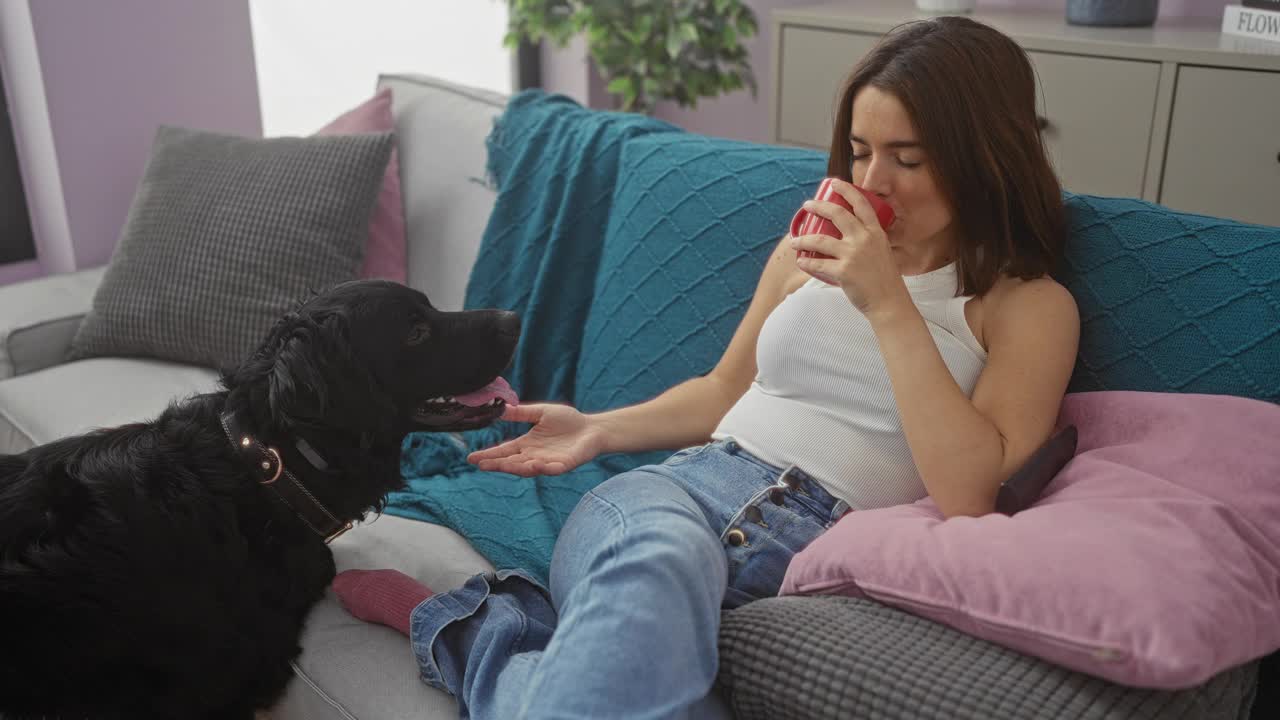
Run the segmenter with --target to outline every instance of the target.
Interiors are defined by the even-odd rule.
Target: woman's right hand
[[[587,416],[567,404],[535,404],[507,406],[501,419],[515,422],[530,423],[534,426],[523,435],[493,447],[471,453],[467,459],[482,470],[505,472],[525,477],[544,475],[559,475],[589,461],[602,452],[604,445],[603,432],[592,424]]]

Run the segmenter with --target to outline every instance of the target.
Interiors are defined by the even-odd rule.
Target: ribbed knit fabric
[[[818,480],[829,492],[860,510],[917,501],[926,495],[903,431],[888,371],[871,324],[840,289],[812,279],[784,300],[765,321],[757,345],[758,375],[750,388],[721,421],[712,438],[731,437],[760,458],[782,468],[794,464]],[[903,278],[950,372],[966,395],[970,394],[986,362],[986,354],[964,319],[964,306],[970,296],[957,296],[957,271],[954,263],[931,272]]]
[[[392,569],[376,570],[349,570],[337,575],[333,582],[333,589],[343,606],[356,618],[385,625],[399,631],[407,637],[410,633],[410,617],[416,607],[433,594],[431,590],[407,575]]]

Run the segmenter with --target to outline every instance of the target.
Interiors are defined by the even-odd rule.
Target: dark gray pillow
[[[108,355],[145,356],[220,368],[237,366],[256,346],[279,318],[312,291],[356,277],[362,261],[371,215],[393,143],[391,133],[257,139],[165,126],[157,132],[150,159],[104,279],[72,343],[71,359]]]

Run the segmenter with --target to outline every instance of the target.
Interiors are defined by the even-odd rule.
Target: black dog
[[[457,431],[485,426],[500,416],[508,393],[498,375],[510,362],[519,334],[519,317],[507,311],[440,312],[421,293],[390,282],[350,282],[313,298],[281,320],[246,364],[223,375],[224,390],[174,404],[155,420],[60,440],[15,456],[0,456],[0,716],[7,718],[197,718],[247,720],[279,700],[289,679],[304,620],[336,574],[326,539],[382,504],[388,492],[402,486],[398,460],[403,436],[414,430]]]

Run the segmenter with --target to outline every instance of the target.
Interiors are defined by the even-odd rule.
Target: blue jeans
[[[717,638],[721,610],[776,594],[791,558],[843,514],[848,506],[832,497],[799,468],[778,469],[752,456],[731,439],[679,451],[661,465],[645,466],[613,477],[585,495],[568,518],[553,551],[548,590],[516,570],[474,576],[457,590],[432,596],[413,610],[410,636],[424,682],[457,696],[461,717],[502,720],[558,718],[604,719],[727,718],[731,715],[712,689],[718,667]]]

